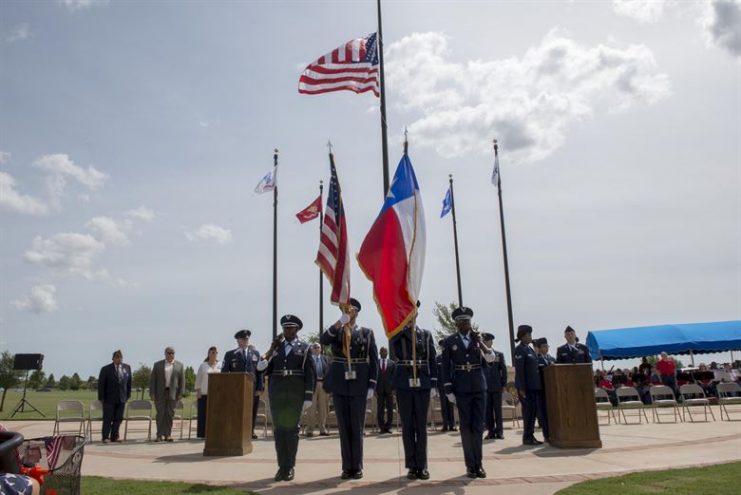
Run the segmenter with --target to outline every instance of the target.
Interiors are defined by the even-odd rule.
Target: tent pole
[[[601,352],[600,353],[600,358],[601,368],[604,373],[604,359]]]
[[[694,355],[691,349],[689,352],[691,360],[691,363],[692,367],[695,367]]]

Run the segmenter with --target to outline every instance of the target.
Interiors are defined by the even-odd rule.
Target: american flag
[[[46,450],[47,462],[49,470],[53,470],[56,466],[62,449],[63,442],[65,438],[64,436],[56,436],[52,437],[44,437],[44,442]]]
[[[350,266],[347,229],[340,187],[332,153],[330,153],[331,178],[323,223],[321,230],[319,247],[315,263],[319,266],[332,285],[331,302],[336,305],[349,303],[350,295]]]
[[[379,97],[379,58],[377,38],[377,33],[373,33],[364,38],[353,39],[329,53],[321,57],[306,68],[299,79],[299,93],[306,94],[318,94],[335,91],[347,90],[359,93],[370,91]]]

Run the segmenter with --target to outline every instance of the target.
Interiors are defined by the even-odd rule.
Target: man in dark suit
[[[377,406],[377,423],[380,434],[391,433],[391,428],[393,420],[393,415],[394,399],[393,395],[394,389],[392,381],[394,374],[396,363],[388,358],[388,351],[385,347],[381,347],[379,351],[379,369],[378,380],[376,388]]]
[[[119,428],[122,421],[126,402],[131,398],[132,376],[130,366],[122,362],[124,357],[119,349],[112,354],[112,363],[101,368],[98,381],[98,400],[102,401],[103,409],[102,442],[119,442]]]
[[[442,427],[441,432],[454,431],[458,431],[455,425],[454,404],[449,401],[444,391],[444,383],[449,382],[451,377],[443,377],[442,356],[442,350],[444,347],[445,339],[439,339],[438,344],[440,351],[436,357],[437,375],[438,373],[437,388],[441,407]]]
[[[346,313],[339,320],[320,335],[320,344],[331,347],[333,358],[324,383],[325,390],[332,394],[341,445],[342,467],[341,479],[361,479],[363,475],[363,436],[367,401],[373,397],[378,375],[378,357],[374,334],[370,328],[356,326],[356,318],[361,309],[360,303],[352,297]]]
[[[467,307],[458,307],[451,314],[459,331],[445,339],[442,363],[444,377],[451,377],[444,385],[444,390],[448,399],[457,405],[460,423],[460,433],[467,471],[467,476],[471,478],[486,478],[487,475],[482,465],[483,452],[482,437],[484,424],[486,381],[483,371],[484,363],[493,362],[495,355],[482,341],[480,335],[472,330],[471,319],[474,311]]]
[[[275,481],[290,481],[294,479],[294,470],[299,439],[299,424],[302,412],[311,406],[315,383],[314,366],[311,358],[308,344],[299,340],[296,333],[304,326],[298,317],[290,314],[282,317],[280,321],[283,331],[283,335],[274,340],[264,359],[259,362],[256,368],[260,371],[265,371],[269,378],[269,398],[273,421],[273,432],[279,469],[275,476]]]
[[[522,441],[523,445],[539,445],[543,443],[534,437],[535,420],[539,413],[543,414],[537,406],[541,403],[540,398],[542,391],[542,384],[538,366],[537,354],[530,346],[532,339],[532,327],[528,325],[519,325],[516,342],[520,342],[514,352],[515,384],[522,405],[523,425],[523,436]],[[545,424],[543,419],[540,424]]]
[[[260,360],[260,355],[258,351],[249,345],[249,340],[251,336],[251,330],[243,329],[235,333],[234,337],[237,341],[238,347],[227,352],[223,358],[221,373],[249,373],[253,375],[255,384],[253,401],[252,420],[252,438],[257,440],[257,436],[254,432],[258,407],[259,407],[259,396],[264,387],[262,373],[257,370],[257,365]]]
[[[502,392],[507,382],[507,371],[503,353],[491,349],[495,356],[495,360],[485,366],[484,370],[487,385],[486,402],[485,421],[488,433],[485,438],[489,440],[494,439],[503,439]],[[484,333],[482,337],[485,344],[491,348],[493,344],[494,335],[489,333]]]
[[[578,342],[575,331],[572,327],[567,326],[564,332],[566,343],[562,346],[558,347],[556,359],[558,364],[566,364],[591,363],[592,361],[588,348],[584,345]]]

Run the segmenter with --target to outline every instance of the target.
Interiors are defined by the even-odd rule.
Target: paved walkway
[[[337,435],[300,440],[295,481],[276,483],[271,481],[277,469],[272,437],[255,440],[253,453],[243,457],[214,458],[202,456],[203,442],[183,440],[169,444],[149,443],[139,439],[120,444],[103,444],[96,442],[86,447],[82,474],[119,478],[190,481],[233,486],[256,491],[263,495],[337,494],[346,495],[395,494],[410,495],[477,494],[540,495],[551,494],[576,482],[637,471],[706,465],[741,460],[741,422],[712,422],[706,423],[617,425],[601,426],[602,449],[583,449],[563,450],[550,447],[523,447],[520,443],[521,430],[505,429],[506,439],[484,443],[484,466],[489,475],[487,479],[469,480],[466,476],[458,433],[432,433],[429,437],[429,468],[432,478],[428,481],[406,481],[403,463],[403,447],[399,433],[380,437],[370,433],[365,440],[365,479],[354,481],[340,481],[340,447]],[[20,421],[7,424],[29,438],[51,434],[52,423],[47,421]]]

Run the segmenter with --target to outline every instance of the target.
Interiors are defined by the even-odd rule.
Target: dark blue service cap
[[[466,307],[458,307],[453,311],[451,316],[455,320],[470,320],[473,316],[473,309]]]
[[[567,326],[564,331],[564,333],[573,332],[575,333],[575,331],[572,327],[568,326]]]
[[[482,339],[485,341],[490,341],[495,339],[495,337],[493,334],[489,333],[483,333],[482,335]]]
[[[350,306],[354,307],[358,312],[361,311],[362,307],[360,303],[357,299],[351,298],[349,300]]]
[[[296,315],[287,314],[282,317],[280,321],[281,327],[298,327],[299,331],[303,326],[302,321]]]
[[[251,335],[251,331],[246,329],[242,329],[235,333],[234,338],[237,339],[243,338],[244,339],[248,339]]]
[[[540,338],[533,341],[534,344],[539,347],[540,346],[549,344],[548,343],[547,338],[543,337],[544,338]]]

